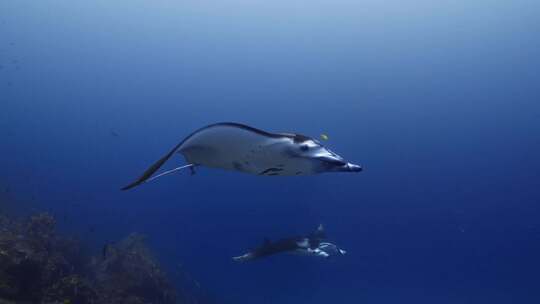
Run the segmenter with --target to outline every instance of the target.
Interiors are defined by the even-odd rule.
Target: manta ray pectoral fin
[[[128,190],[137,186],[143,183],[151,177],[178,149],[181,146],[182,142],[177,145],[164,156],[152,165],[136,180],[130,184],[120,189],[123,190]]]
[[[149,182],[163,176],[168,175],[183,169],[190,168],[191,170],[191,175],[195,175],[195,171],[194,169],[195,165],[193,164],[189,164],[187,165],[181,166],[164,172],[150,178],[148,178],[142,181],[137,181],[136,184],[131,184],[121,189],[123,190],[127,190],[143,183]]]

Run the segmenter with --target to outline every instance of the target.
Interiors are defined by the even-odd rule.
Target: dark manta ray
[[[185,138],[168,153],[151,166],[134,182],[126,186],[122,190],[130,189],[152,179],[186,168],[193,168],[200,165],[208,167],[225,169],[260,175],[274,176],[309,175],[326,172],[358,172],[362,170],[360,166],[346,162],[343,158],[328,149],[315,139],[300,134],[280,133],[271,133],[238,123],[223,122],[214,124],[201,128]],[[155,172],[175,153],[179,153],[184,156],[188,164],[152,177]]]
[[[320,224],[316,231],[306,236],[285,238],[272,242],[266,239],[262,245],[240,256],[233,257],[233,260],[239,262],[244,262],[281,253],[291,253],[328,258],[328,257],[347,254],[345,250],[339,248],[334,244],[324,241],[326,237],[323,226]]]

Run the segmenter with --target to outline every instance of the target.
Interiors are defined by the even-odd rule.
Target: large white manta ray
[[[319,141],[303,135],[287,133],[271,133],[238,123],[225,122],[213,124],[202,128],[188,136],[163,157],[151,166],[134,182],[126,186],[122,190],[130,189],[155,178],[186,168],[192,169],[196,166],[203,166],[243,172],[258,175],[277,176],[309,175],[327,172],[358,172],[362,170],[360,166],[347,162],[343,158],[322,145]],[[188,164],[165,172],[153,177],[151,176],[171,157],[177,152],[184,156]]]

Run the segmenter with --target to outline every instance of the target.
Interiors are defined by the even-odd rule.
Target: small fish
[[[325,134],[321,134],[320,137],[322,140],[327,140],[330,138]]]

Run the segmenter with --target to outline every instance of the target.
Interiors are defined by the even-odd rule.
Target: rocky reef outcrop
[[[85,254],[76,240],[58,236],[55,232],[55,219],[49,214],[44,213],[35,215],[24,221],[13,220],[0,214],[0,303],[45,303],[74,304],[101,303],[105,304],[180,303],[194,303],[190,296],[178,295],[146,245],[142,235],[132,234],[117,243],[105,245],[101,254],[93,257]]]
[[[175,303],[176,299],[176,293],[169,283],[166,277],[149,250],[145,245],[144,240],[144,236],[139,234],[132,234],[116,244],[108,244],[104,246],[101,258],[97,263],[95,259],[93,265],[94,277],[99,287],[100,299],[102,303]]]

